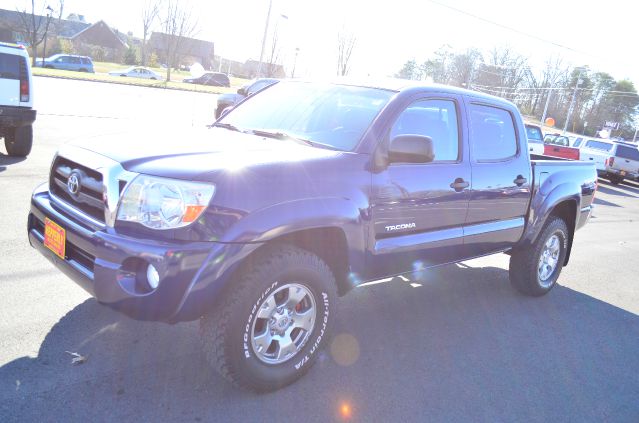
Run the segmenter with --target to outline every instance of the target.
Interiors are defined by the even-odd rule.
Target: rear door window
[[[12,79],[19,80],[20,70],[20,60],[22,60],[21,56],[0,53],[0,79]]]
[[[620,145],[618,145],[616,153],[617,156],[623,158],[636,161],[639,161],[639,151],[636,147],[632,147]]]
[[[470,129],[472,153],[475,161],[502,161],[516,156],[518,147],[517,138],[512,116],[508,111],[495,107],[476,104],[470,104]]]

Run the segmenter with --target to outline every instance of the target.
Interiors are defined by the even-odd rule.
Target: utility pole
[[[300,50],[299,47],[296,47],[295,50],[295,55],[294,60],[293,67],[291,75],[291,78],[294,78],[296,66],[297,59],[299,51]]]
[[[547,112],[552,94],[553,92],[553,88],[549,87],[548,92],[547,98],[542,116],[541,120],[541,124],[544,125],[547,114]]]
[[[267,14],[263,37],[260,55],[257,73],[254,78],[258,78],[261,76],[262,62],[265,48],[266,40],[268,33],[268,29],[273,0],[269,0],[269,6]]]
[[[583,68],[580,68],[578,77],[576,83],[571,102],[569,108],[567,116],[563,130],[563,135],[566,132],[568,127],[570,118],[573,111],[574,105],[576,99],[576,95],[578,90],[579,85],[583,82],[581,78],[582,76]]]
[[[52,17],[53,9],[49,6],[48,5],[46,9],[47,11],[47,18],[44,35],[43,40],[44,43],[43,48],[42,66],[44,69],[44,65],[46,54],[46,47],[48,31],[50,22]]]
[[[634,134],[633,138],[633,142],[635,142],[637,138],[637,132],[639,131],[639,127],[637,127]]]

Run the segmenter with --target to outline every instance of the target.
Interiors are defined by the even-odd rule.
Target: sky
[[[639,4],[625,0],[566,1],[540,0],[533,2],[486,0],[480,1],[464,0],[225,0],[180,0],[198,16],[198,38],[215,42],[215,53],[239,61],[259,58],[268,8],[272,1],[267,50],[275,28],[277,28],[281,60],[289,74],[296,60],[296,76],[323,77],[336,75],[337,35],[342,27],[356,37],[351,63],[351,76],[392,77],[408,59],[423,61],[445,43],[458,50],[474,47],[487,51],[495,47],[508,47],[527,57],[532,68],[540,68],[548,58],[560,56],[567,65],[588,65],[592,70],[608,72],[618,79],[629,79],[639,86],[639,57],[637,53]],[[137,37],[142,35],[141,15],[146,0],[64,0],[64,16],[70,13],[83,14],[90,23],[101,19],[122,32],[132,31]],[[24,7],[30,0],[0,0],[0,8],[14,9]],[[59,8],[58,0],[36,0],[36,4]]]

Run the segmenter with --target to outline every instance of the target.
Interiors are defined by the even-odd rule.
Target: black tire
[[[608,178],[611,183],[611,184],[616,185],[621,184],[619,183],[623,182],[624,178],[617,175],[611,174],[608,177]]]
[[[4,136],[5,140],[5,145],[7,152],[10,156],[14,156],[25,157],[31,152],[33,140],[33,130],[31,125],[26,125],[20,127],[8,129]]]
[[[514,288],[523,294],[530,296],[541,296],[546,294],[554,287],[562,269],[566,256],[569,238],[569,234],[567,226],[563,219],[556,217],[550,217],[536,241],[527,247],[521,248],[513,251],[511,255],[509,269],[510,281]],[[542,280],[539,273],[540,261],[546,244],[555,234],[558,238],[559,242],[559,251],[555,268],[546,279]]]
[[[329,267],[317,256],[305,250],[289,245],[279,245],[266,248],[241,269],[238,276],[211,312],[201,318],[200,325],[202,343],[209,364],[226,379],[237,386],[261,392],[275,390],[294,382],[309,370],[327,341],[329,330],[334,318],[335,301],[337,297],[335,279]],[[316,312],[313,327],[309,330],[293,355],[280,363],[267,363],[260,359],[251,342],[258,319],[257,313],[267,298],[292,283],[302,284],[313,296]],[[309,301],[308,296],[302,301]],[[271,328],[270,323],[265,330]]]
[[[44,67],[48,69],[54,69],[54,67],[50,65],[45,65]]]
[[[79,72],[83,72],[87,73],[89,71],[87,70],[88,69],[83,68],[79,69]]]

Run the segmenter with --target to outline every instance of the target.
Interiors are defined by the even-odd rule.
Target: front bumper
[[[30,108],[9,106],[0,106],[0,126],[15,127],[23,126],[32,124],[36,118],[36,111]]]
[[[228,245],[214,242],[170,242],[127,237],[117,234],[111,229],[97,228],[91,223],[69,213],[58,205],[48,192],[48,186],[44,184],[36,189],[32,197],[31,206],[28,222],[29,243],[66,275],[92,295],[100,302],[120,311],[135,319],[175,322],[184,319],[176,316],[181,310],[193,318],[199,317],[188,310],[182,310],[188,295],[199,280],[214,271],[212,261],[218,264],[219,258],[228,254]],[[44,227],[45,217],[61,226],[66,231],[66,249],[64,260],[44,246]],[[149,263],[155,266],[160,275],[160,285],[154,290],[145,285],[146,267]]]

